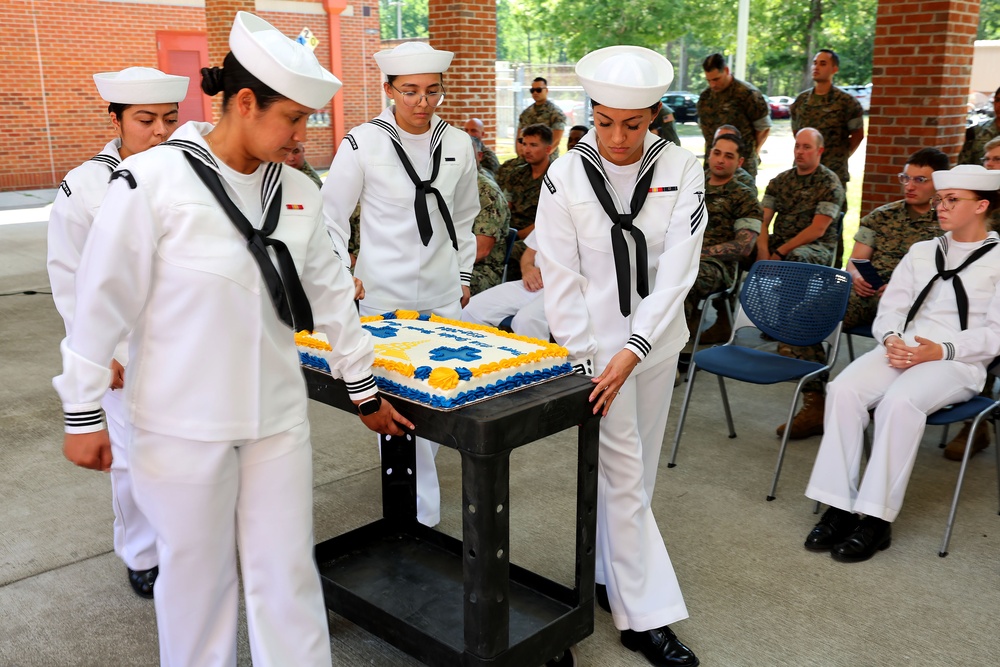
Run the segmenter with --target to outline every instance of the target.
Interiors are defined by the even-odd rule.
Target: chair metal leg
[[[678,453],[679,445],[689,405],[690,398],[693,390],[695,361],[692,359],[689,367],[688,376],[688,380],[676,431],[671,456],[668,464],[668,468],[672,468],[676,466],[676,458]]]
[[[968,461],[971,455],[973,438],[977,429],[985,416],[981,414],[973,421],[967,441],[959,473],[942,543],[939,553],[940,558],[948,555],[948,548],[957,510],[959,499]]]
[[[853,362],[855,359],[855,353],[853,345],[853,336],[850,334],[846,334],[847,344],[849,355],[850,360]]]
[[[723,406],[729,432],[729,438],[732,439],[737,437],[735,430],[726,388],[723,376],[717,376],[723,402]]]
[[[818,515],[821,508],[821,504],[819,501],[815,501],[813,512],[814,515]]]
[[[771,487],[770,492],[766,499],[768,501],[773,501],[775,498],[776,489],[791,429],[790,426],[793,420],[801,388],[804,383],[801,380],[792,399],[791,407],[786,422],[786,427],[783,434],[774,475]]]
[[[939,443],[939,448],[945,448],[947,444],[948,440],[948,435],[950,424],[943,425],[941,441]]]

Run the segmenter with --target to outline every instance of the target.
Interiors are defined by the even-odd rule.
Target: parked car
[[[793,102],[795,101],[795,97],[785,96],[771,96],[770,99],[772,102],[776,102],[784,105],[790,107]]]
[[[675,121],[679,123],[693,122],[697,123],[698,119],[697,109],[698,95],[685,91],[670,91],[662,96],[661,101],[673,109]]]
[[[790,117],[790,110],[788,105],[777,101],[776,98],[770,98],[767,96],[764,97],[768,104],[770,109],[770,115],[772,119],[786,119]]]
[[[867,113],[870,112],[872,84],[864,85],[849,85],[840,87],[845,91],[858,100],[861,105],[863,112]]]

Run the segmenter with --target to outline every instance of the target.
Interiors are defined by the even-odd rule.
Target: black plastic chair
[[[755,384],[774,384],[780,382],[797,381],[786,423],[791,423],[802,387],[808,381],[829,372],[836,360],[842,323],[851,287],[851,276],[845,271],[820,265],[783,261],[761,261],[754,264],[745,280],[730,340],[724,345],[698,351],[693,355],[669,466],[674,468],[697,369],[717,375],[730,438],[736,437],[724,379],[729,378]],[[802,346],[824,343],[827,350],[826,364],[786,357],[759,349],[737,345],[734,341],[739,330],[748,326],[756,328],[781,343]],[[786,428],[782,438],[773,480],[767,500],[774,499],[790,429]]]

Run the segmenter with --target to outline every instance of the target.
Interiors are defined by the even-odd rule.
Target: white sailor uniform
[[[47,266],[54,304],[63,320],[67,337],[71,333],[76,299],[76,274],[85,243],[95,216],[107,190],[110,177],[121,161],[119,152],[120,140],[116,139],[108,143],[100,153],[67,173],[60,185],[50,215],[47,234]],[[134,500],[126,441],[127,427],[122,391],[108,389],[100,401],[106,416],[112,450],[111,480],[114,521],[113,540],[115,552],[130,569],[135,571],[150,570],[157,565],[156,534]],[[128,341],[123,341],[116,349],[114,357],[123,367],[128,365]]]
[[[122,162],[93,226],[80,263],[74,328],[62,345],[65,372],[54,380],[67,413],[95,414],[109,374],[107,367],[117,340],[132,330],[126,403],[132,428],[130,447],[137,500],[158,533],[160,565],[155,598],[162,665],[235,665],[238,598],[236,555],[239,548],[254,665],[330,665],[326,611],[313,554],[311,454],[307,416],[307,396],[292,332],[280,318],[247,242],[190,166],[187,154],[221,177],[227,193],[257,229],[273,201],[280,208],[277,228],[269,237],[285,243],[311,307],[316,330],[327,335],[339,359],[331,370],[345,379],[355,401],[374,394],[372,339],[359,325],[353,302],[354,285],[330,247],[316,187],[300,171],[266,162],[252,175],[238,175],[215,158],[203,138],[213,126],[193,121],[178,129],[170,141]]]
[[[544,309],[543,289],[532,292],[525,287],[523,280],[514,280],[497,285],[473,296],[462,312],[462,320],[468,322],[496,327],[508,317],[513,316],[511,328],[514,333],[543,340],[549,340],[549,330]],[[533,250],[537,250],[534,231],[525,240],[526,245]]]
[[[706,219],[703,170],[692,153],[647,133],[644,140],[642,159],[631,170],[607,164],[599,155],[593,129],[571,150],[549,167],[540,196],[536,232],[544,281],[544,308],[555,340],[569,349],[572,362],[589,375],[599,375],[612,357],[624,348],[633,351],[641,361],[621,388],[601,424],[598,488],[597,583],[606,584],[616,628],[639,631],[657,628],[688,617],[683,597],[650,506],[678,356],[688,337],[683,315],[683,301],[696,276]],[[624,234],[629,259],[626,267],[616,263],[612,247],[613,226],[586,173],[585,160],[599,172],[620,213],[628,213],[636,185],[649,183],[646,198],[633,223],[644,235],[649,257],[644,267],[636,264],[636,244],[632,234]],[[637,292],[644,272],[648,272],[648,295],[643,297]],[[616,268],[625,276],[620,294]]]
[[[960,243],[953,240],[950,232],[939,238],[914,244],[897,267],[881,299],[872,330],[877,341],[892,335],[900,336],[907,345],[914,346],[916,335],[941,344],[946,354],[943,360],[924,362],[903,370],[890,367],[881,344],[849,365],[828,385],[823,437],[805,496],[850,512],[854,512],[894,522],[900,510],[925,427],[925,416],[947,405],[968,400],[981,391],[986,375],[986,367],[1000,352],[1000,246],[985,254],[958,274],[968,298],[967,327],[962,331],[953,280],[936,280],[910,323],[903,326],[919,293],[938,272],[934,258],[939,247],[944,254],[947,267],[956,268],[980,246],[996,246],[1000,240],[994,231],[982,242]],[[870,459],[859,481],[864,435],[873,408],[875,425]]]
[[[360,303],[360,315],[376,315],[402,308],[457,319],[461,316],[462,286],[469,286],[476,252],[476,240],[471,228],[479,209],[476,163],[468,135],[432,115],[431,129],[420,135],[407,134],[397,126],[391,106],[375,119],[351,130],[338,149],[322,191],[325,219],[341,258],[348,262],[347,243],[350,236],[350,215],[361,201],[360,249],[353,274],[364,283],[366,296]],[[439,445],[416,437],[417,505],[419,522],[432,527],[440,521],[440,493],[434,459]],[[433,153],[441,151],[437,174],[432,184],[442,199],[428,193],[425,197],[432,233],[424,244],[415,209],[416,189],[393,144],[402,147],[420,180],[429,181],[433,171]],[[454,238],[439,203],[443,202],[451,218]]]

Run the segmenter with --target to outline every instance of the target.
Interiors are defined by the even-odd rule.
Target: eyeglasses
[[[992,156],[990,157],[985,157],[981,159],[981,163],[985,165],[989,164],[993,164],[1000,165],[1000,156]]]
[[[951,211],[956,206],[958,201],[981,201],[977,198],[965,198],[950,196],[943,198],[939,196],[934,196],[931,201],[933,207],[946,211]]]
[[[528,90],[532,93],[540,93],[547,89],[540,87],[533,87]]]
[[[402,91],[390,84],[390,87],[401,95],[403,104],[408,107],[415,107],[419,105],[422,100],[426,99],[428,105],[434,107],[438,105],[443,101],[445,94],[444,90],[423,94],[419,94],[412,91]]]
[[[899,173],[897,176],[899,183],[906,185],[912,181],[916,184],[921,185],[926,183],[932,180],[931,177],[922,176],[918,176],[912,177],[904,173]]]

